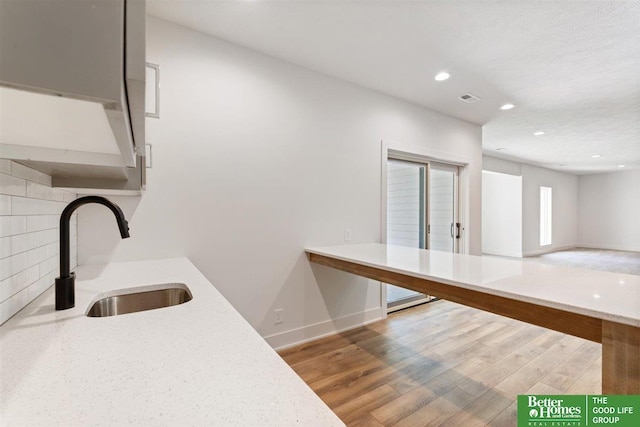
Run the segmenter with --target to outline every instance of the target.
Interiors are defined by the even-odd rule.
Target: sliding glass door
[[[387,243],[418,248],[453,252],[457,251],[457,239],[460,228],[457,218],[457,167],[437,163],[417,162],[389,159],[387,165]],[[392,285],[387,285],[387,310],[392,311],[422,303],[432,299],[427,295]]]

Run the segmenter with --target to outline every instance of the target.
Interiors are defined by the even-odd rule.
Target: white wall
[[[5,159],[0,159],[0,325],[51,286],[59,275],[59,217],[66,204],[75,199],[76,194],[51,187],[51,177],[15,162]],[[77,264],[77,215],[73,214],[71,219],[70,234],[70,253],[71,269]]]
[[[522,176],[487,171],[483,171],[482,176],[482,252],[486,254],[515,257],[522,257]]]
[[[381,139],[426,146],[442,152],[463,153],[473,161],[469,168],[471,186],[470,251],[480,253],[481,128],[416,106],[154,18],[147,19],[147,61],[160,64],[161,98],[161,119],[147,119],[147,139],[153,146],[153,168],[148,171],[148,189],[142,198],[113,197],[121,206],[130,221],[131,239],[121,240],[97,207],[85,206],[79,217],[79,255],[81,264],[187,255],[238,310],[273,345],[277,347],[376,319],[382,314],[379,284],[321,266],[311,266],[302,252],[305,246],[343,243],[344,227],[352,228],[352,242],[374,242],[380,240]],[[274,325],[273,310],[284,308],[284,324]]]
[[[483,156],[483,169],[499,173],[517,174],[518,168],[522,177],[522,251],[524,257],[578,246],[578,176],[535,166],[506,161],[488,156]],[[553,188],[552,245],[542,247],[539,245],[540,239],[540,197],[539,192],[541,186]]]
[[[532,255],[569,248],[576,247],[578,242],[578,176],[529,165],[522,164],[523,190],[523,256]],[[541,186],[552,187],[552,245],[540,247],[540,190]]]
[[[484,155],[483,158],[483,170],[488,171],[505,174],[520,176],[522,175],[522,167],[520,163],[509,161],[502,159]]]
[[[580,246],[609,249],[640,251],[640,170],[580,176],[579,183],[579,208],[580,212],[579,225]]]

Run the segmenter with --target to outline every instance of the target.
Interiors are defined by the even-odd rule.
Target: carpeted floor
[[[534,257],[528,257],[523,259],[549,264],[563,265],[571,267],[605,271],[627,274],[640,275],[640,252],[634,252],[596,249],[577,248],[575,249],[550,253]]]

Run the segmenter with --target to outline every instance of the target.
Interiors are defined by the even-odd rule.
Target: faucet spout
[[[55,279],[55,306],[56,310],[63,310],[71,308],[75,306],[75,273],[70,273],[70,234],[69,232],[71,216],[76,209],[81,206],[90,203],[96,203],[104,205],[111,210],[116,218],[121,237],[124,239],[130,237],[129,232],[128,223],[121,209],[114,203],[103,197],[97,196],[86,196],[77,199],[68,204],[63,211],[60,218],[60,277]]]

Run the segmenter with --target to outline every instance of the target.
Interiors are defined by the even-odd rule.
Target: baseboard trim
[[[566,250],[574,249],[580,246],[576,244],[572,244],[570,245],[566,245],[554,247],[544,248],[533,251],[523,252],[523,257],[530,257],[555,252]]]
[[[517,258],[522,258],[523,256],[522,252],[502,252],[498,250],[493,250],[491,249],[487,250],[483,249],[482,251],[482,255],[488,255],[504,257]]]
[[[376,307],[365,311],[314,324],[268,336],[264,338],[270,346],[276,350],[280,350],[332,335],[371,323],[382,319],[381,314],[381,307]]]
[[[584,248],[593,249],[616,250],[621,251],[640,252],[640,247],[635,246],[619,245],[602,244],[590,243],[581,243],[577,246]]]

